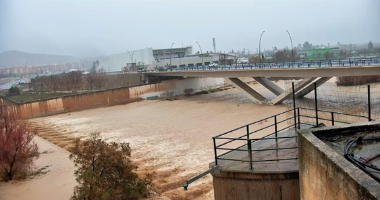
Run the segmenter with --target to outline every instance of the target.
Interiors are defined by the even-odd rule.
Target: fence
[[[213,137],[214,151],[215,165],[218,165],[220,161],[231,161],[246,162],[250,163],[250,169],[253,170],[253,163],[260,162],[266,162],[286,160],[292,160],[299,159],[296,157],[278,157],[274,159],[265,159],[253,160],[252,156],[252,152],[261,151],[280,151],[284,150],[297,149],[297,146],[278,147],[280,140],[283,140],[298,137],[293,133],[297,129],[315,127],[319,126],[322,121],[330,123],[326,125],[334,126],[337,124],[349,124],[353,122],[351,118],[357,118],[357,121],[370,121],[374,119],[371,116],[371,87],[367,85],[367,104],[365,107],[367,110],[367,115],[353,114],[334,111],[322,110],[318,108],[318,93],[315,83],[314,98],[314,108],[296,107],[296,104],[294,88],[294,81],[292,84],[292,95],[293,99],[292,104],[293,108],[281,113],[268,117],[234,129]],[[267,120],[273,120],[272,124],[253,130],[250,128],[254,125]],[[243,159],[233,155],[237,152],[247,152],[248,159]],[[258,141],[266,141],[268,140],[274,141],[268,145],[262,146]],[[350,120],[344,121],[341,116],[348,116]],[[261,137],[252,138],[252,134],[258,135]],[[264,132],[264,136],[259,134]],[[245,134],[240,133],[245,132]]]
[[[336,86],[333,77],[332,81],[325,83],[312,92],[308,94],[303,98],[296,99],[296,106],[304,108],[301,112],[301,115],[306,115],[315,117],[317,113],[319,118],[319,123],[323,123],[326,125],[332,125],[330,121],[323,119],[326,118],[331,119],[331,113],[325,112],[320,112],[316,113],[314,110],[316,106],[320,110],[329,111],[333,111],[337,113],[341,113],[352,114],[350,115],[335,115],[334,119],[338,121],[344,121],[352,123],[363,122],[367,120],[357,116],[370,116],[371,119],[379,119],[380,117],[379,107],[380,101],[379,102],[380,95],[379,90],[380,88],[378,84],[367,85],[363,86]],[[293,107],[292,101],[288,100],[285,103],[288,109],[294,108]],[[291,88],[291,82],[285,82],[285,88]],[[310,122],[315,120],[311,119],[305,120]],[[338,123],[338,125],[343,123]]]

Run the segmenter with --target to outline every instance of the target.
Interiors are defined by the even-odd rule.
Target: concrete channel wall
[[[68,95],[58,98],[37,101],[24,103],[17,103],[5,98],[0,97],[6,105],[11,106],[13,110],[17,111],[18,114],[21,119],[25,119],[52,115],[69,112],[101,107],[125,104],[152,97],[158,97],[163,94],[171,91],[173,95],[178,95],[183,94],[185,88],[200,87],[205,88],[205,87],[218,84],[223,83],[223,79],[203,78],[188,78],[190,79],[164,81],[160,83],[118,88],[85,93]],[[200,89],[198,88],[194,88],[194,92]]]
[[[300,188],[300,194],[301,200],[317,200],[321,199],[342,200],[364,200],[380,199],[380,193],[378,189],[378,184],[366,174],[332,149],[319,139],[313,134],[314,129],[301,131],[298,138],[299,144],[299,166]],[[346,133],[348,129],[346,126]]]
[[[223,172],[220,174],[213,174],[213,180],[215,200],[253,200],[251,199],[260,200],[299,200],[299,176],[298,171],[283,173],[273,172],[259,173],[236,171],[234,172],[230,171],[228,172]]]

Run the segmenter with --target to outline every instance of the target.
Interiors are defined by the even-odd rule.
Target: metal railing
[[[252,152],[263,151],[275,151],[282,150],[297,149],[299,146],[283,147],[278,147],[278,140],[284,139],[297,138],[297,137],[294,133],[293,136],[278,136],[286,131],[295,131],[293,127],[300,129],[302,125],[310,127],[317,127],[319,124],[318,120],[332,121],[332,127],[336,123],[349,124],[352,122],[338,120],[334,119],[336,115],[343,115],[357,117],[371,121],[370,117],[361,115],[343,113],[339,112],[313,109],[300,107],[288,110],[266,118],[256,121],[221,134],[213,137],[214,151],[215,165],[219,165],[219,161],[227,160],[228,161],[250,162],[250,170],[253,170],[253,163],[258,162],[263,162],[287,160],[295,160],[299,157],[291,157],[271,159],[253,160]],[[275,140],[275,147],[265,148],[259,149],[253,148],[258,141],[262,141],[264,140]],[[318,115],[312,116],[301,114],[302,110],[309,110],[318,112],[331,113],[331,118],[326,118],[318,117]],[[247,152],[249,159],[239,159],[226,157],[225,156],[234,152]],[[273,119],[274,123],[255,130],[250,130],[251,126],[268,120],[269,119]],[[272,132],[260,138],[251,138],[251,134],[256,134],[267,129],[272,128]],[[229,137],[227,136],[245,128],[246,134],[235,137]],[[302,118],[315,119],[315,124],[302,122]],[[240,142],[246,142],[242,145],[233,145],[231,144]],[[289,112],[295,113],[294,116],[286,117]],[[287,126],[280,128],[278,126],[287,122]],[[278,120],[281,115],[285,115],[285,119]],[[224,147],[229,144],[236,147],[231,148]],[[223,153],[219,154],[220,151],[224,151]],[[217,144],[219,140],[222,143]]]
[[[320,67],[344,67],[357,66],[376,65],[380,65],[380,57],[373,58],[358,58],[350,59],[328,60],[313,60],[290,62],[268,62],[249,64],[236,64],[228,65],[206,66],[192,66],[173,68],[168,69],[165,71],[197,71],[220,70],[227,70],[250,69],[260,69],[283,68],[297,68]]]
[[[189,184],[206,175],[212,172],[220,175],[220,162],[225,161],[249,162],[249,169],[253,171],[253,163],[290,160],[297,160],[298,158],[296,153],[292,151],[294,157],[279,157],[277,153],[280,151],[298,149],[297,143],[287,142],[291,146],[279,147],[279,140],[298,138],[295,133],[296,129],[301,129],[301,124],[305,127],[316,127],[320,126],[320,121],[327,121],[331,122],[331,126],[335,126],[335,123],[346,124],[350,124],[353,122],[339,120],[335,120],[337,116],[342,115],[356,117],[370,121],[372,121],[371,114],[371,94],[370,85],[368,85],[368,116],[331,111],[322,110],[318,109],[317,84],[314,82],[314,97],[315,105],[314,109],[301,107],[296,107],[295,90],[293,81],[292,86],[293,109],[288,110],[254,122],[245,125],[226,132],[213,137],[214,160],[214,166],[202,173],[189,179],[182,186],[186,191],[189,185]],[[252,152],[263,152],[265,151],[276,151],[276,156],[272,159],[261,159],[253,160]],[[273,119],[273,124],[258,128],[252,131],[252,126]],[[257,134],[265,132],[265,136],[257,138],[252,138],[251,134]],[[329,113],[330,118],[322,117],[320,117],[319,113]],[[315,115],[307,115],[307,111],[313,111]],[[238,131],[243,131],[246,133],[240,136]],[[275,140],[274,143],[264,143],[267,141],[272,141]],[[242,154],[238,152],[247,152],[246,156]],[[229,136],[237,133],[238,133],[238,136]],[[247,159],[238,159],[243,156],[243,158],[249,157]],[[220,150],[225,152],[220,154]],[[227,145],[231,145],[233,147],[228,147]],[[286,115],[289,113],[293,113],[294,114]],[[285,116],[281,120],[281,116]],[[217,141],[221,141],[219,145]],[[301,119],[307,119],[302,121]],[[233,154],[237,152],[238,154]]]

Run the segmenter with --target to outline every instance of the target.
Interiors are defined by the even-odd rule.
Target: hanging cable
[[[344,157],[361,169],[370,176],[378,182],[380,183],[380,178],[372,173],[378,173],[380,172],[380,168],[369,163],[379,157],[380,157],[380,151],[379,154],[367,159],[363,158],[362,157],[358,159],[354,157],[353,149],[350,149],[355,145],[361,145],[364,143],[362,142],[376,141],[380,142],[380,137],[376,137],[368,138],[359,137],[359,138],[355,140],[351,140],[346,143],[344,149]]]

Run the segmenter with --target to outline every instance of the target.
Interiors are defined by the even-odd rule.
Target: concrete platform
[[[212,173],[214,188],[214,195],[216,200],[248,200],[252,199],[259,200],[299,200],[300,196],[299,183],[298,160],[285,160],[262,162],[253,162],[253,170],[250,170],[250,162],[218,160],[218,164],[220,167],[220,174]],[[298,157],[298,149],[289,149],[285,150],[256,151],[252,152],[252,161],[290,158],[294,158]],[[270,139],[252,142],[252,150],[293,147],[297,147],[297,138],[288,138],[275,140],[276,139]],[[248,151],[234,151],[220,157],[223,158],[245,160],[249,161]],[[296,134],[294,129],[289,130],[278,134],[278,137],[284,137],[295,136]],[[240,149],[247,149],[247,145],[243,145]],[[274,138],[275,135],[268,137],[269,138]],[[213,165],[214,163],[209,164]]]

